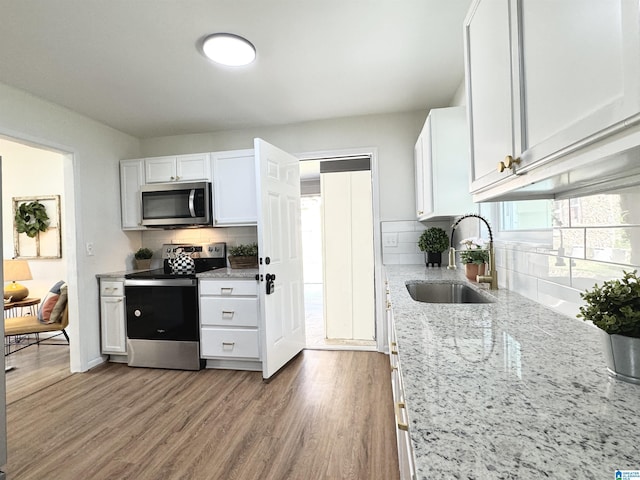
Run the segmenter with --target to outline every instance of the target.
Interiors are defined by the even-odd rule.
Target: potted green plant
[[[489,251],[483,247],[485,243],[480,239],[466,239],[460,242],[464,247],[460,252],[460,258],[465,267],[465,275],[469,280],[476,281],[478,275],[484,275],[485,271],[485,266],[489,259]]]
[[[148,248],[140,247],[134,254],[135,264],[136,268],[141,270],[150,268],[151,259],[153,255],[153,251]]]
[[[231,268],[237,269],[248,268],[258,268],[258,246],[256,242],[251,244],[242,244],[235,246],[229,248],[228,257]]]
[[[580,312],[577,316],[591,322],[600,329],[602,337],[608,372],[615,377],[628,382],[640,384],[640,280],[637,276],[637,270],[630,272],[623,271],[623,278],[603,282],[602,286],[595,285],[592,289],[580,294],[586,305],[580,307]]]
[[[433,265],[441,266],[442,258],[442,252],[446,251],[449,247],[449,239],[446,232],[442,228],[436,227],[431,227],[422,232],[418,242],[418,246],[421,251],[425,252],[425,262],[426,266]]]

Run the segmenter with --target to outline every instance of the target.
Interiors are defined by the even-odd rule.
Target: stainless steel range
[[[128,361],[128,366],[191,370],[200,370],[205,363],[200,360],[199,341],[199,329],[198,286],[196,274],[214,269],[226,267],[226,243],[214,243],[201,245],[185,244],[167,244],[162,246],[163,268],[133,273],[125,275],[125,284]],[[187,259],[189,268],[184,267]]]

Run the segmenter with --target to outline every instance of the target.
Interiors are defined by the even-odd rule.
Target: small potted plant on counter
[[[425,252],[425,262],[426,266],[432,265],[440,267],[442,260],[442,252],[446,251],[449,247],[449,239],[446,233],[442,228],[436,227],[430,227],[423,232],[420,237],[418,242],[418,246],[421,251]]]
[[[601,330],[606,363],[609,374],[627,382],[640,384],[640,285],[636,270],[629,272],[623,271],[623,278],[603,282],[602,286],[594,285],[593,289],[580,294],[587,305],[580,307],[580,312],[577,316],[591,322]]]
[[[484,275],[486,264],[489,260],[489,254],[488,250],[484,248],[484,241],[481,239],[471,238],[463,240],[460,242],[464,247],[460,252],[460,257],[461,261],[465,266],[465,275],[469,280],[476,281],[478,275]]]
[[[140,270],[149,269],[150,267],[151,259],[153,255],[153,251],[148,248],[140,247],[134,254],[135,264],[135,268]]]
[[[228,257],[231,268],[235,269],[258,268],[258,246],[256,242],[252,244],[242,244],[229,248],[229,253]]]

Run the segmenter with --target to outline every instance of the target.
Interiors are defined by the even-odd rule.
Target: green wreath
[[[27,236],[31,238],[35,237],[40,232],[44,232],[48,229],[49,223],[49,218],[47,214],[45,206],[37,201],[34,201],[29,203],[24,203],[19,206],[16,212],[15,217],[16,228],[19,233],[26,233]]]

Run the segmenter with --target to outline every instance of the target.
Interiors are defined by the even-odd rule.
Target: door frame
[[[64,220],[64,227],[66,232],[76,232],[76,200],[75,189],[76,167],[76,150],[68,146],[20,132],[0,128],[0,136],[7,140],[43,150],[54,152],[62,155],[63,169],[63,192],[65,199],[61,207]],[[69,372],[79,372],[87,370],[96,365],[90,365],[87,369],[87,360],[83,354],[84,346],[80,338],[83,334],[81,327],[76,320],[80,318],[79,309],[78,277],[77,246],[76,235],[62,232],[62,256],[66,259],[67,281],[69,288],[69,317],[70,321],[67,330],[69,334]],[[3,234],[1,221],[0,222],[0,238]]]
[[[307,152],[295,154],[300,161],[317,160],[337,160],[352,157],[361,157],[368,156],[370,160],[370,165],[372,188],[373,231],[372,230],[374,254],[374,283],[376,351],[386,353],[387,327],[382,293],[383,289],[382,266],[382,244],[380,224],[379,184],[378,167],[378,154],[377,147],[363,147],[361,148],[353,148]]]

